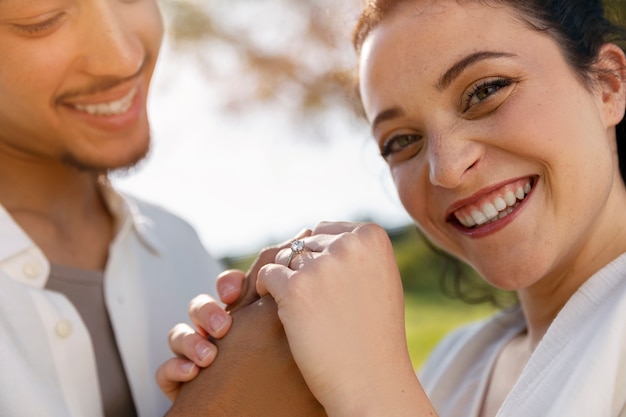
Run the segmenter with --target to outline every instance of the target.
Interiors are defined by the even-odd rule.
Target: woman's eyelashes
[[[390,137],[389,139],[385,140],[381,147],[381,156],[388,161],[400,159],[403,160],[410,158],[419,152],[422,146],[423,139],[421,135],[415,134],[410,134],[397,134]]]
[[[462,113],[464,118],[470,120],[479,118],[488,114],[496,110],[508,96],[510,91],[510,86],[514,85],[515,81],[513,79],[504,77],[491,77],[477,81],[463,92],[461,98]],[[418,154],[424,146],[424,139],[423,135],[416,133],[399,133],[391,135],[383,141],[380,152],[384,159],[390,162],[400,162],[408,159]]]
[[[493,78],[482,80],[471,86],[464,94],[463,101],[462,99],[463,112],[467,112],[471,110],[476,106],[481,104],[487,101],[502,90],[512,85],[514,80],[502,77]]]

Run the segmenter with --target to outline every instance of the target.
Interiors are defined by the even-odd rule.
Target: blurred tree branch
[[[350,45],[350,29],[358,11],[357,0],[313,0],[309,1],[277,0],[196,0],[160,0],[168,30],[168,36],[175,50],[194,57],[207,78],[221,87],[225,111],[243,111],[259,105],[280,104],[295,116],[310,118],[334,109],[354,109],[352,77],[355,57]]]
[[[350,34],[363,0],[160,0],[168,30],[168,39],[176,52],[192,58],[211,86],[211,93],[222,99],[222,110],[240,114],[259,108],[268,108],[302,127],[317,128],[325,125],[331,114],[345,119],[357,115],[360,109],[353,84],[353,75],[356,58],[351,46]],[[620,20],[626,9],[626,0],[604,0],[609,13]]]

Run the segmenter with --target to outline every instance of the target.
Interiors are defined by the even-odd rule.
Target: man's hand
[[[200,369],[211,365],[215,359],[217,354],[216,342],[227,334],[233,321],[230,314],[238,309],[249,305],[259,299],[256,289],[256,283],[258,272],[264,265],[274,262],[277,254],[280,250],[288,246],[293,239],[297,239],[310,235],[311,231],[306,228],[292,239],[276,245],[267,247],[262,250],[247,272],[236,270],[227,270],[218,276],[216,286],[221,302],[226,304],[226,309],[210,296],[203,294],[194,297],[189,304],[189,315],[195,328],[183,323],[178,324],[170,331],[168,339],[171,350],[176,356],[169,359],[157,370],[156,379],[161,389],[170,400],[174,401],[183,383],[188,382],[197,376]]]
[[[211,366],[200,371],[197,377],[183,386],[167,417],[191,416],[198,417],[204,416],[237,417],[247,416],[260,417],[326,416],[324,409],[311,393],[292,358],[282,325],[276,313],[276,305],[271,297],[264,297],[247,306],[242,306],[232,312],[233,323],[227,337],[217,341],[219,354]]]

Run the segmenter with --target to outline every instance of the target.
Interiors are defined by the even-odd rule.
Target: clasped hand
[[[169,334],[170,347],[177,356],[164,363],[157,373],[157,380],[164,393],[174,401],[182,383],[192,380],[202,367],[209,366],[217,356],[217,347],[208,339],[225,337],[232,323],[232,312],[264,296],[270,295],[276,302],[278,315],[283,326],[294,360],[312,393],[327,411],[364,406],[383,392],[384,382],[398,380],[398,368],[412,372],[406,344],[402,286],[391,243],[384,229],[371,223],[320,223],[311,231],[305,231],[294,238],[304,240],[306,249],[296,256],[290,257],[289,241],[263,250],[247,274],[232,270],[226,271],[218,277],[217,288],[221,301],[227,305],[226,311],[208,295],[199,295],[190,302],[189,313],[196,330],[185,324],[176,325]]]

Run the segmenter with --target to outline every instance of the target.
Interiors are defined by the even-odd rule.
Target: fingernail
[[[196,352],[201,362],[203,362],[207,359],[210,354],[212,350],[211,346],[205,345],[198,345],[196,348]]]
[[[215,333],[219,333],[226,326],[227,322],[226,318],[224,315],[220,314],[216,314],[210,317],[210,324]]]
[[[236,286],[230,283],[225,283],[220,286],[220,292],[222,297],[225,298],[239,290],[240,289]]]
[[[180,368],[185,374],[189,374],[194,370],[195,366],[196,365],[192,362],[184,362],[180,367]]]

